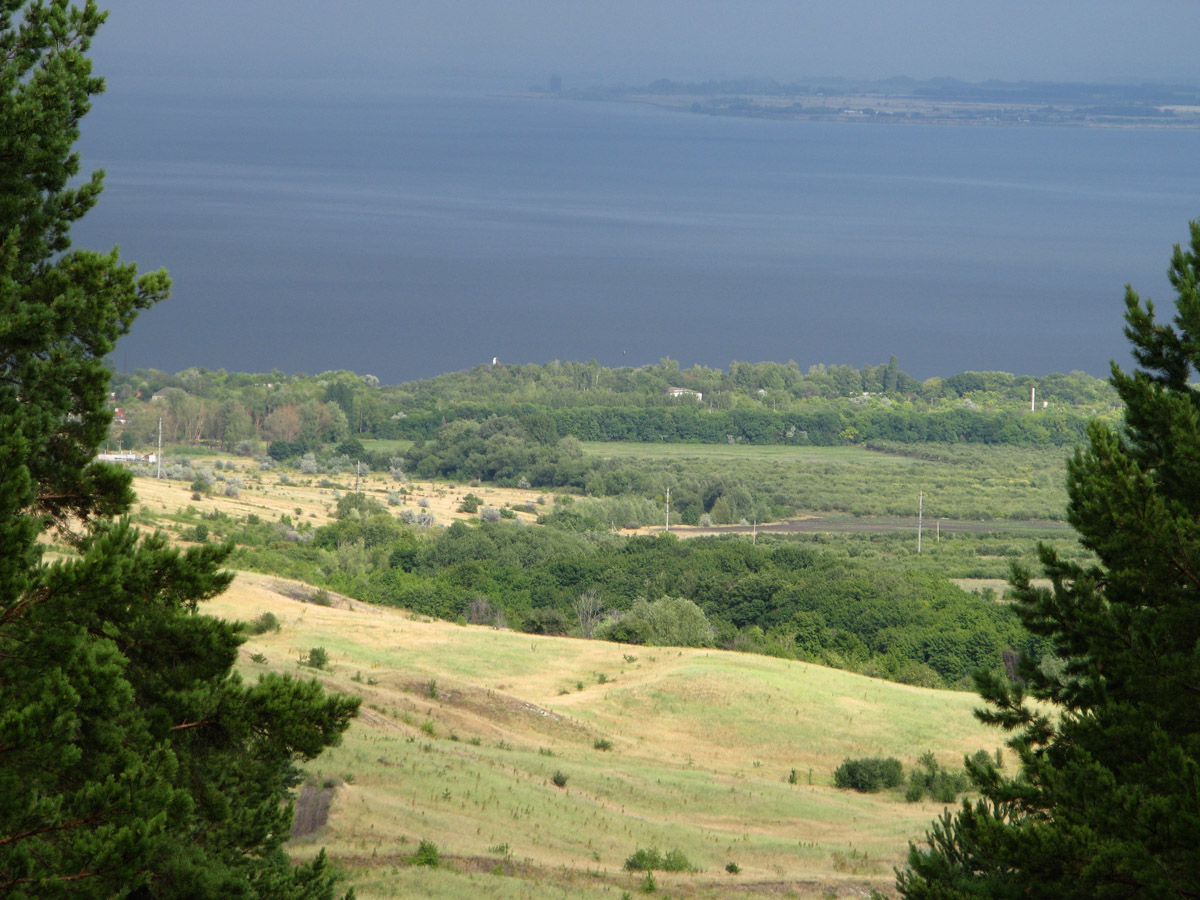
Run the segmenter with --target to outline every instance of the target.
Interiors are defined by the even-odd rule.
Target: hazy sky
[[[416,87],[526,85],[558,72],[567,86],[645,80],[764,76],[787,80],[828,74],[860,78],[952,76],[966,80],[1109,80],[1174,79],[1200,82],[1200,54],[1195,53],[1195,36],[1200,30],[1200,3],[1195,0],[1069,0],[987,0],[820,0],[581,0],[305,0],[207,0],[182,4],[157,0],[108,0],[110,19],[94,49],[101,71],[115,78],[183,76],[396,76]]]

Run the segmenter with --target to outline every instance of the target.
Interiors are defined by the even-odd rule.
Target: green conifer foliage
[[[987,706],[980,717],[1011,732],[1022,765],[1016,778],[1003,778],[996,769],[969,764],[983,798],[935,821],[926,847],[914,847],[897,886],[907,898],[1176,898],[1200,896],[1200,393],[1191,383],[1200,364],[1200,222],[1192,222],[1189,248],[1175,247],[1168,276],[1178,295],[1172,323],[1159,322],[1152,303],[1126,288],[1126,330],[1139,368],[1130,375],[1113,365],[1112,381],[1127,406],[1122,432],[1092,423],[1087,446],[1069,462],[1069,519],[1100,564],[1086,568],[1064,561],[1044,547],[1040,558],[1053,588],[1035,588],[1026,572],[1015,573],[1021,615],[1030,629],[1049,638],[1065,665],[1039,668],[1026,659],[1020,669],[1024,685],[992,678],[979,681]]]
[[[317,684],[273,675],[248,686],[231,670],[242,638],[233,624],[198,614],[197,604],[223,590],[230,578],[219,570],[229,548],[209,545],[181,555],[161,537],[141,538],[128,522],[111,518],[128,510],[132,497],[128,475],[93,459],[109,425],[105,357],[139,312],[168,295],[169,281],[164,271],[141,276],[116,255],[71,250],[69,227],[97,202],[101,174],[70,188],[79,171],[78,123],[103,85],[91,72],[87,45],[104,18],[93,3],[0,1],[0,897],[327,898],[334,883],[325,858],[294,868],[280,847],[289,830],[296,765],[340,739],[358,700],[325,696]],[[77,553],[47,565],[37,538],[51,529],[68,541]]]

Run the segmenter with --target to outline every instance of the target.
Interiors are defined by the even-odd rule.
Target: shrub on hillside
[[[419,866],[438,867],[440,864],[440,853],[438,847],[434,842],[427,840],[421,840],[416,851],[410,859],[410,864]]]
[[[692,870],[691,863],[683,852],[678,849],[669,850],[665,855],[653,848],[640,848],[624,861],[624,868],[628,871],[644,871],[648,872],[654,870],[676,872]]]
[[[313,647],[302,659],[302,665],[318,669],[322,669],[328,664],[328,655],[326,650],[321,647]]]
[[[279,631],[281,628],[281,624],[275,614],[269,611],[265,611],[252,622],[249,629],[252,634],[262,634],[273,631]]]
[[[898,759],[890,757],[885,759],[877,758],[845,759],[834,773],[834,783],[836,787],[864,792],[876,792],[901,785],[903,777],[902,765]]]
[[[566,617],[562,612],[551,607],[536,608],[526,615],[521,625],[522,631],[533,634],[556,635],[564,635],[568,633],[569,627]]]
[[[919,758],[917,766],[910,772],[908,785],[905,796],[909,802],[916,802],[927,796],[938,802],[953,803],[956,799],[958,794],[970,788],[972,780],[965,770],[950,770],[942,767],[936,760],[931,752],[927,752]],[[980,750],[972,759],[975,763],[985,769],[994,768],[994,762],[988,752]]]
[[[712,643],[714,634],[705,614],[694,601],[680,597],[665,596],[653,601],[637,598],[628,612],[611,616],[596,627],[594,637],[625,643],[650,644],[660,646],[706,646]]]

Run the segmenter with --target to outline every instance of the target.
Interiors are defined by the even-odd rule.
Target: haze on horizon
[[[468,87],[518,89],[556,72],[568,87],[670,78],[678,80],[767,77],[785,81],[834,76],[868,80],[892,77],[1113,82],[1174,80],[1200,83],[1200,59],[1193,47],[1200,20],[1200,4],[1184,0],[1034,2],[1030,0],[946,3],[939,0],[849,0],[835,4],[805,0],[756,0],[742,5],[719,0],[611,0],[570,4],[561,0],[315,0],[301,5],[269,0],[218,0],[181,4],[150,0],[108,0],[109,19],[94,47],[98,68],[116,84],[131,78],[388,78],[418,89]]]

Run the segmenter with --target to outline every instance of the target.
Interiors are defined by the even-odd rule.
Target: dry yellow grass
[[[941,807],[931,803],[908,804],[895,794],[861,795],[831,788],[831,771],[847,756],[895,755],[908,765],[927,749],[957,767],[964,753],[995,748],[1000,736],[974,721],[975,696],[903,686],[799,662],[708,650],[635,647],[461,626],[335,598],[330,608],[287,599],[287,585],[269,576],[240,574],[229,592],[206,605],[210,613],[248,621],[270,610],[283,628],[248,640],[239,663],[247,678],[270,669],[317,676],[329,688],[363,696],[363,710],[342,744],[308,767],[318,782],[338,781],[329,823],[315,835],[292,843],[301,856],[323,845],[346,867],[362,897],[611,897],[637,889],[640,877],[622,871],[623,860],[639,847],[681,848],[700,872],[656,875],[660,889],[672,896],[814,896],[890,886],[891,872]],[[436,871],[403,865],[422,838],[437,842],[447,863]],[[316,645],[328,650],[328,671],[298,668],[299,657]],[[556,771],[569,779],[561,789],[550,781]],[[726,873],[726,862],[737,862],[741,874]]]
[[[206,513],[217,510],[238,518],[253,514],[272,519],[285,515],[320,526],[331,521],[338,495],[354,489],[356,480],[354,472],[335,476],[298,474],[293,470],[259,471],[255,462],[233,459],[234,470],[223,469],[217,474],[238,477],[244,482],[238,497],[226,497],[218,491],[194,500],[189,482],[140,476],[133,480],[139,503],[151,516],[176,514],[190,507]],[[358,480],[359,490],[386,505],[388,492],[403,488],[409,491],[401,506],[387,508],[396,516],[401,508],[426,509],[434,516],[435,524],[446,525],[457,519],[473,519],[474,515],[457,511],[466,494],[474,493],[484,505],[497,507],[536,504],[540,492],[513,488],[472,487],[431,482],[398,483],[384,473],[367,473]],[[216,458],[193,458],[193,466],[211,465]],[[536,515],[517,511],[516,516],[532,522]],[[321,487],[321,481],[327,481],[334,486]],[[421,500],[429,505],[419,507]]]

